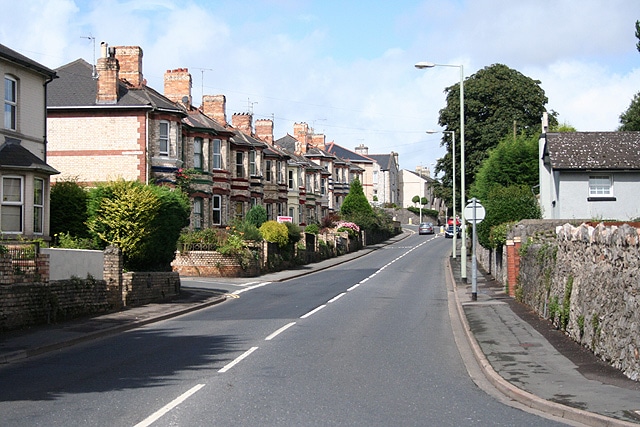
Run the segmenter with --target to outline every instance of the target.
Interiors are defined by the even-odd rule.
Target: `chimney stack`
[[[295,145],[297,145],[296,154],[302,154],[306,153],[309,141],[309,128],[308,123],[302,122],[300,123],[294,123],[294,138],[300,143]]]
[[[315,133],[311,135],[311,145],[316,148],[323,150],[325,149],[325,135],[323,134],[315,134]]]
[[[125,80],[133,87],[140,88],[144,83],[142,71],[142,61],[143,53],[141,48],[137,46],[117,46],[115,49],[120,68],[119,73],[120,79]]]
[[[253,135],[252,130],[252,120],[253,118],[251,114],[247,113],[234,113],[232,117],[232,125],[239,130],[248,135]]]
[[[226,97],[223,95],[204,95],[202,101],[202,105],[201,109],[205,115],[213,119],[223,126],[227,126],[226,113]]]
[[[181,103],[188,109],[192,103],[192,96],[191,92],[192,84],[192,79],[187,68],[179,68],[172,70],[167,70],[164,76],[164,95],[175,103]]]
[[[115,49],[109,48],[107,42],[101,42],[101,57],[97,60],[96,69],[98,74],[97,85],[97,91],[96,104],[116,104],[118,100],[119,65],[118,61],[115,56]]]
[[[368,147],[363,144],[361,144],[355,148],[355,152],[358,154],[366,156],[368,155]]]
[[[269,119],[261,119],[256,121],[255,126],[255,133],[258,138],[266,142],[270,145],[273,145],[273,120]]]

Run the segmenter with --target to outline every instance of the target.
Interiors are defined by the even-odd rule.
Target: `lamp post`
[[[455,170],[456,154],[455,135],[455,131],[440,131],[441,133],[446,134],[451,134],[452,140],[452,174],[453,179],[452,194],[452,204],[453,232],[454,230],[452,241],[452,258],[456,258],[457,249],[456,246],[457,235],[456,206],[456,175]],[[429,130],[427,133],[430,134],[438,133],[438,131]]]
[[[466,198],[465,195],[466,191],[465,186],[465,162],[464,111],[464,76],[463,65],[437,64],[429,62],[419,62],[415,64],[416,68],[421,69],[432,68],[437,66],[446,67],[456,67],[460,69],[460,129],[461,151],[461,207],[465,205]],[[462,242],[461,247],[461,277],[464,282],[466,282],[467,276],[466,255],[467,251],[466,246],[466,229],[464,209],[461,209],[462,234],[461,238]]]

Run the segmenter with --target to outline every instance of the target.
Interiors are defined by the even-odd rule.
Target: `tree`
[[[353,220],[353,216],[372,216],[373,210],[365,195],[360,181],[356,178],[350,185],[350,189],[342,204],[340,209],[341,215],[348,219]]]
[[[636,93],[627,110],[620,115],[620,121],[621,125],[617,130],[624,131],[640,131],[640,92]]]
[[[470,195],[482,201],[486,200],[492,189],[498,186],[507,187],[514,185],[522,185],[532,188],[538,185],[539,177],[538,152],[538,137],[521,134],[515,140],[511,137],[504,138],[497,147],[490,151],[488,158],[483,162],[469,191]]]
[[[636,27],[635,34],[636,38],[639,40],[636,44],[636,47],[639,52],[640,52],[640,21],[637,20],[635,24],[635,29]]]
[[[412,198],[412,204],[413,202],[415,206],[417,204],[419,203],[421,199],[420,200],[420,196],[416,195]]]
[[[64,181],[59,181],[51,187],[50,198],[50,232],[52,236],[62,233],[67,233],[72,236],[79,238],[84,238],[88,237],[88,230],[86,225],[87,215],[86,207],[87,201],[87,193],[85,189],[78,184],[76,180],[66,180]]]
[[[268,220],[267,210],[261,205],[256,205],[250,209],[247,213],[246,218],[246,222],[255,225],[258,229],[265,222]]]
[[[464,104],[465,124],[465,150],[466,184],[471,184],[482,162],[487,156],[489,150],[493,148],[507,135],[524,133],[526,135],[539,134],[542,116],[548,101],[540,81],[532,79],[502,64],[494,64],[479,71],[465,80],[464,84],[465,96]],[[447,130],[460,134],[460,126],[459,83],[445,89],[447,104],[445,108],[440,111],[439,124]],[[443,172],[442,185],[446,187],[452,187],[452,168],[451,145],[448,139],[443,137],[442,145],[447,145],[447,154],[437,162],[436,172]],[[556,112],[552,112],[549,117],[550,127],[557,126]],[[456,171],[460,171],[460,167],[456,164]],[[455,158],[459,162],[460,156]]]

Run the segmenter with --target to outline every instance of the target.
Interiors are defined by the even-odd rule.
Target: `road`
[[[320,272],[283,282],[227,285],[237,293],[226,302],[197,312],[9,366],[0,369],[0,426],[322,426],[337,425],[364,426],[561,425],[503,404],[477,387],[469,376],[452,335],[444,266],[451,242],[438,236],[415,235],[358,259]]]

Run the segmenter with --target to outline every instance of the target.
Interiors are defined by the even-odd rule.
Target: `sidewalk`
[[[508,398],[526,406],[570,420],[593,426],[640,426],[640,383],[632,381],[604,363],[532,313],[524,306],[506,295],[501,286],[480,269],[477,276],[477,301],[471,301],[471,267],[468,259],[468,284],[460,279],[460,258],[446,260],[454,301],[451,305],[458,314],[474,357],[488,382]],[[6,364],[183,314],[222,302],[227,298],[223,293],[183,287],[180,297],[170,302],[150,304],[88,319],[0,334],[0,364]],[[276,282],[311,273],[363,256],[381,247],[408,237],[410,233],[404,233],[383,244],[370,246],[357,252],[294,269],[260,276],[257,280]]]

